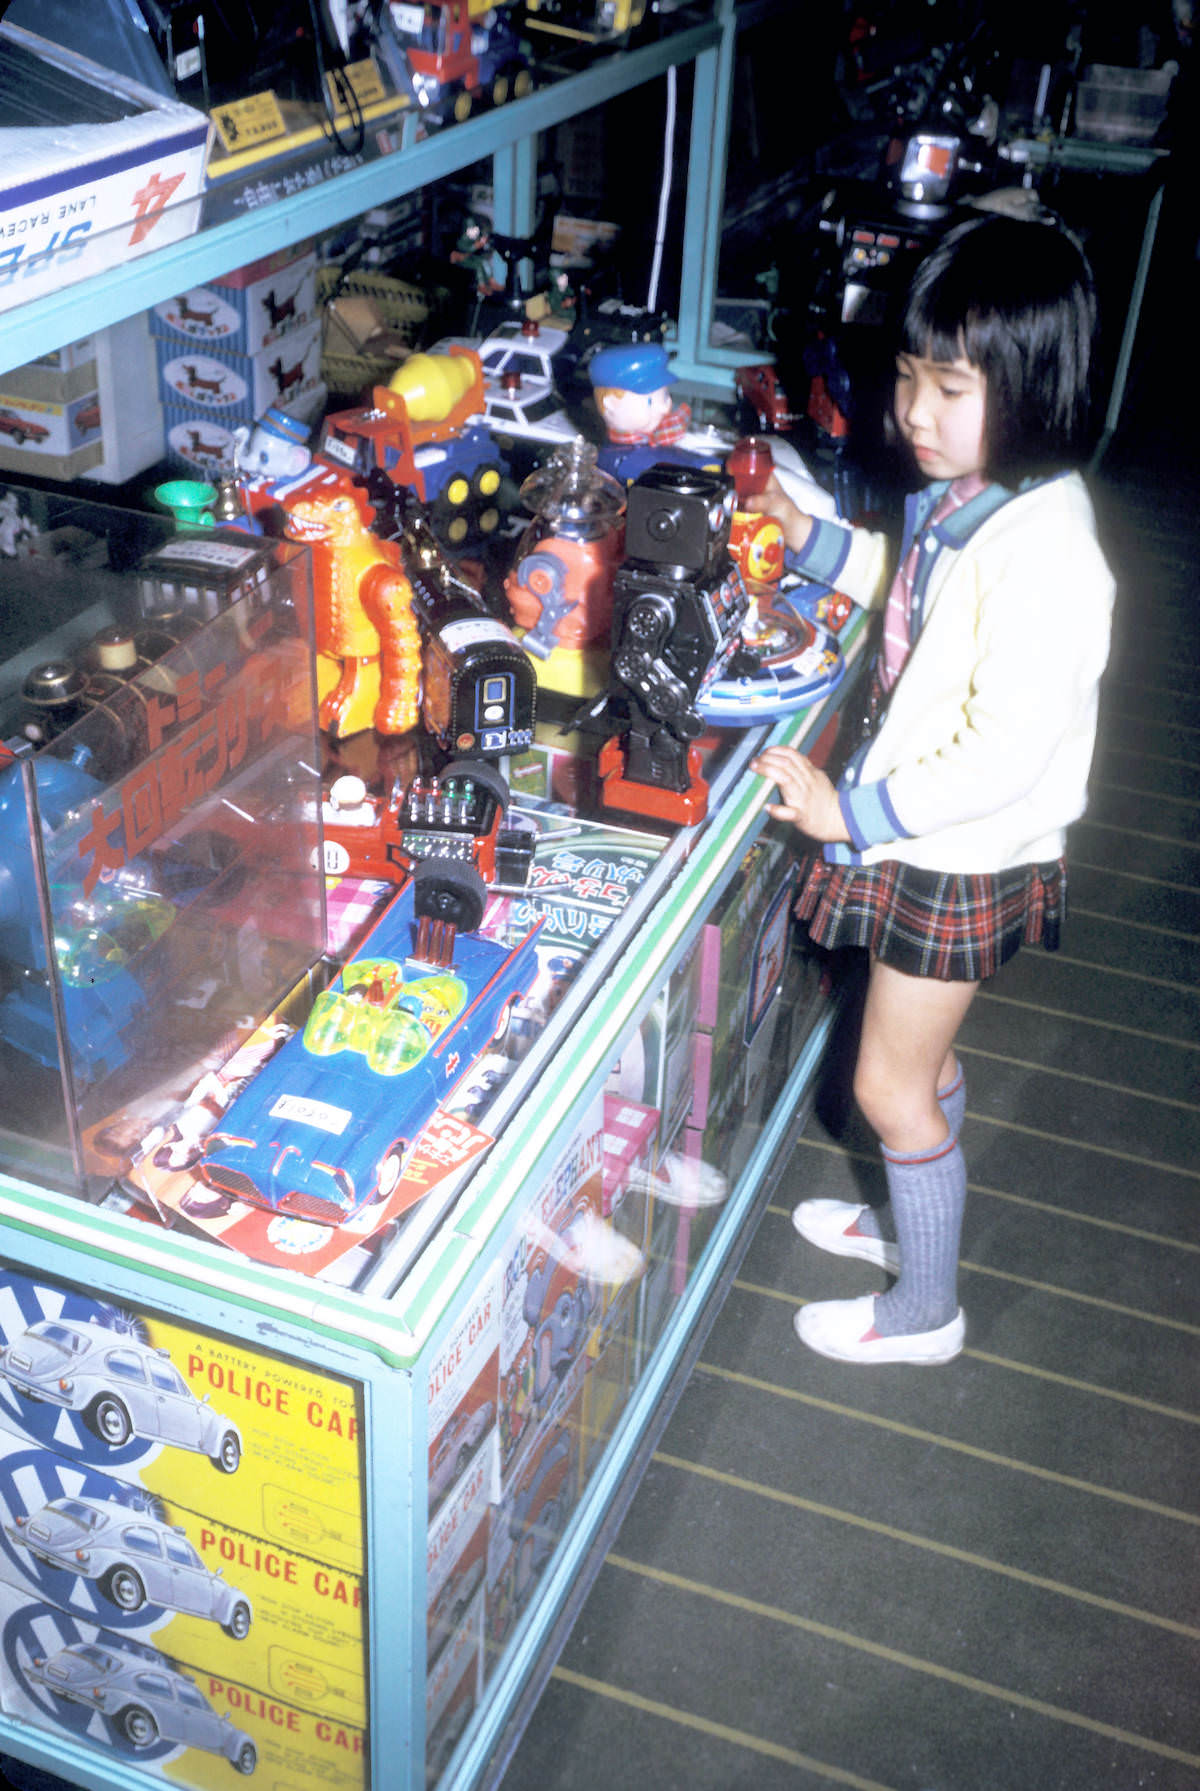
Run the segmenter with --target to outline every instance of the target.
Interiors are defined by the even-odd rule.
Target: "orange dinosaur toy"
[[[336,476],[299,490],[286,506],[285,534],[312,547],[316,651],[339,665],[339,676],[321,696],[319,725],[336,738],[373,726],[382,734],[402,734],[418,725],[422,657],[421,640],[413,608],[413,589],[398,563],[398,550],[371,534],[368,523],[375,515],[362,493]]]

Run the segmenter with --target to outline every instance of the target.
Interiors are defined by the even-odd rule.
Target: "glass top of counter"
[[[183,617],[156,565],[162,549],[187,545],[167,518],[12,487],[0,497],[5,546],[0,556],[0,733],[8,743],[0,799],[8,872],[0,881],[0,1084],[13,1098],[0,1115],[0,1150],[7,1173],[207,1237],[268,1270],[297,1267],[295,1239],[281,1252],[261,1217],[232,1236],[235,1202],[196,1173],[203,1133],[220,1124],[234,1092],[283,1040],[301,1037],[315,996],[340,974],[343,1019],[372,989],[353,963],[397,956],[361,937],[395,899],[396,885],[356,858],[333,869],[329,843],[343,840],[347,779],[378,824],[386,793],[429,772],[411,743],[363,735],[333,742],[315,730],[306,551],[287,543],[252,537],[225,546],[223,530],[198,531],[210,563],[192,579]],[[537,927],[536,960],[479,1034],[423,1167],[357,1213],[334,1245],[299,1265],[328,1284],[387,1291],[426,1248],[489,1147],[540,1083],[561,1087],[593,1073],[597,1041],[652,999],[702,902],[760,824],[762,790],[743,773],[764,729],[711,727],[702,741],[708,818],[696,827],[609,809],[597,802],[595,751],[548,720],[533,748],[508,758],[509,830],[524,854],[522,879],[498,862],[481,930],[505,961]],[[812,724],[820,702],[787,723],[786,738]]]

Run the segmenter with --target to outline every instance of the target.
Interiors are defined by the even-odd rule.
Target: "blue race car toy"
[[[256,1206],[309,1221],[336,1226],[393,1194],[414,1143],[448,1093],[506,1029],[511,1010],[536,976],[535,928],[514,950],[461,928],[454,900],[446,902],[447,919],[434,914],[419,877],[399,892],[333,984],[317,998],[305,1027],[268,1061],[223,1116],[220,1130],[208,1136],[198,1170],[209,1187]]]

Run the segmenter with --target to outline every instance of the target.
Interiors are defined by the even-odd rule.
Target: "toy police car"
[[[149,1604],[214,1620],[233,1640],[247,1637],[253,1615],[249,1601],[218,1572],[210,1571],[181,1529],[115,1500],[62,1497],[51,1500],[32,1514],[18,1514],[6,1529],[10,1539],[44,1565],[65,1570],[95,1583],[100,1594],[120,1611],[132,1614]]]
[[[244,1776],[254,1772],[258,1759],[254,1742],[224,1714],[219,1716],[191,1677],[173,1668],[162,1655],[95,1642],[67,1645],[48,1657],[36,1657],[26,1669],[28,1679],[65,1701],[102,1714],[133,1749],[143,1750],[163,1742],[198,1748],[223,1756]]]
[[[120,1449],[134,1434],[208,1455],[214,1466],[228,1474],[238,1469],[243,1443],[237,1426],[214,1411],[207,1399],[197,1399],[165,1351],[98,1324],[48,1318],[33,1325],[12,1343],[0,1349],[0,1373],[20,1396],[78,1413],[89,1430],[104,1443]]]

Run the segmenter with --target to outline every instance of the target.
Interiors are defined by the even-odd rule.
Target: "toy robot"
[[[536,658],[539,685],[577,697],[597,695],[608,679],[604,653],[611,631],[613,580],[623,554],[625,496],[619,482],[597,469],[595,445],[579,440],[559,450],[523,483],[520,496],[537,518],[522,538],[504,587],[526,651]]]
[[[234,474],[250,526],[255,532],[280,533],[282,528],[281,501],[288,488],[308,471],[312,463],[307,427],[277,406],[270,406],[254,425],[237,427],[233,433],[234,455]]]
[[[694,744],[705,727],[697,705],[711,681],[741,663],[743,625],[750,605],[745,586],[728,550],[734,503],[734,485],[726,473],[659,465],[644,473],[629,489],[626,519],[626,560],[615,578],[611,669],[607,706],[610,719],[619,721],[620,735],[607,741],[599,760],[605,805],[688,823],[701,819],[707,810],[707,787],[699,775],[699,756]]]

